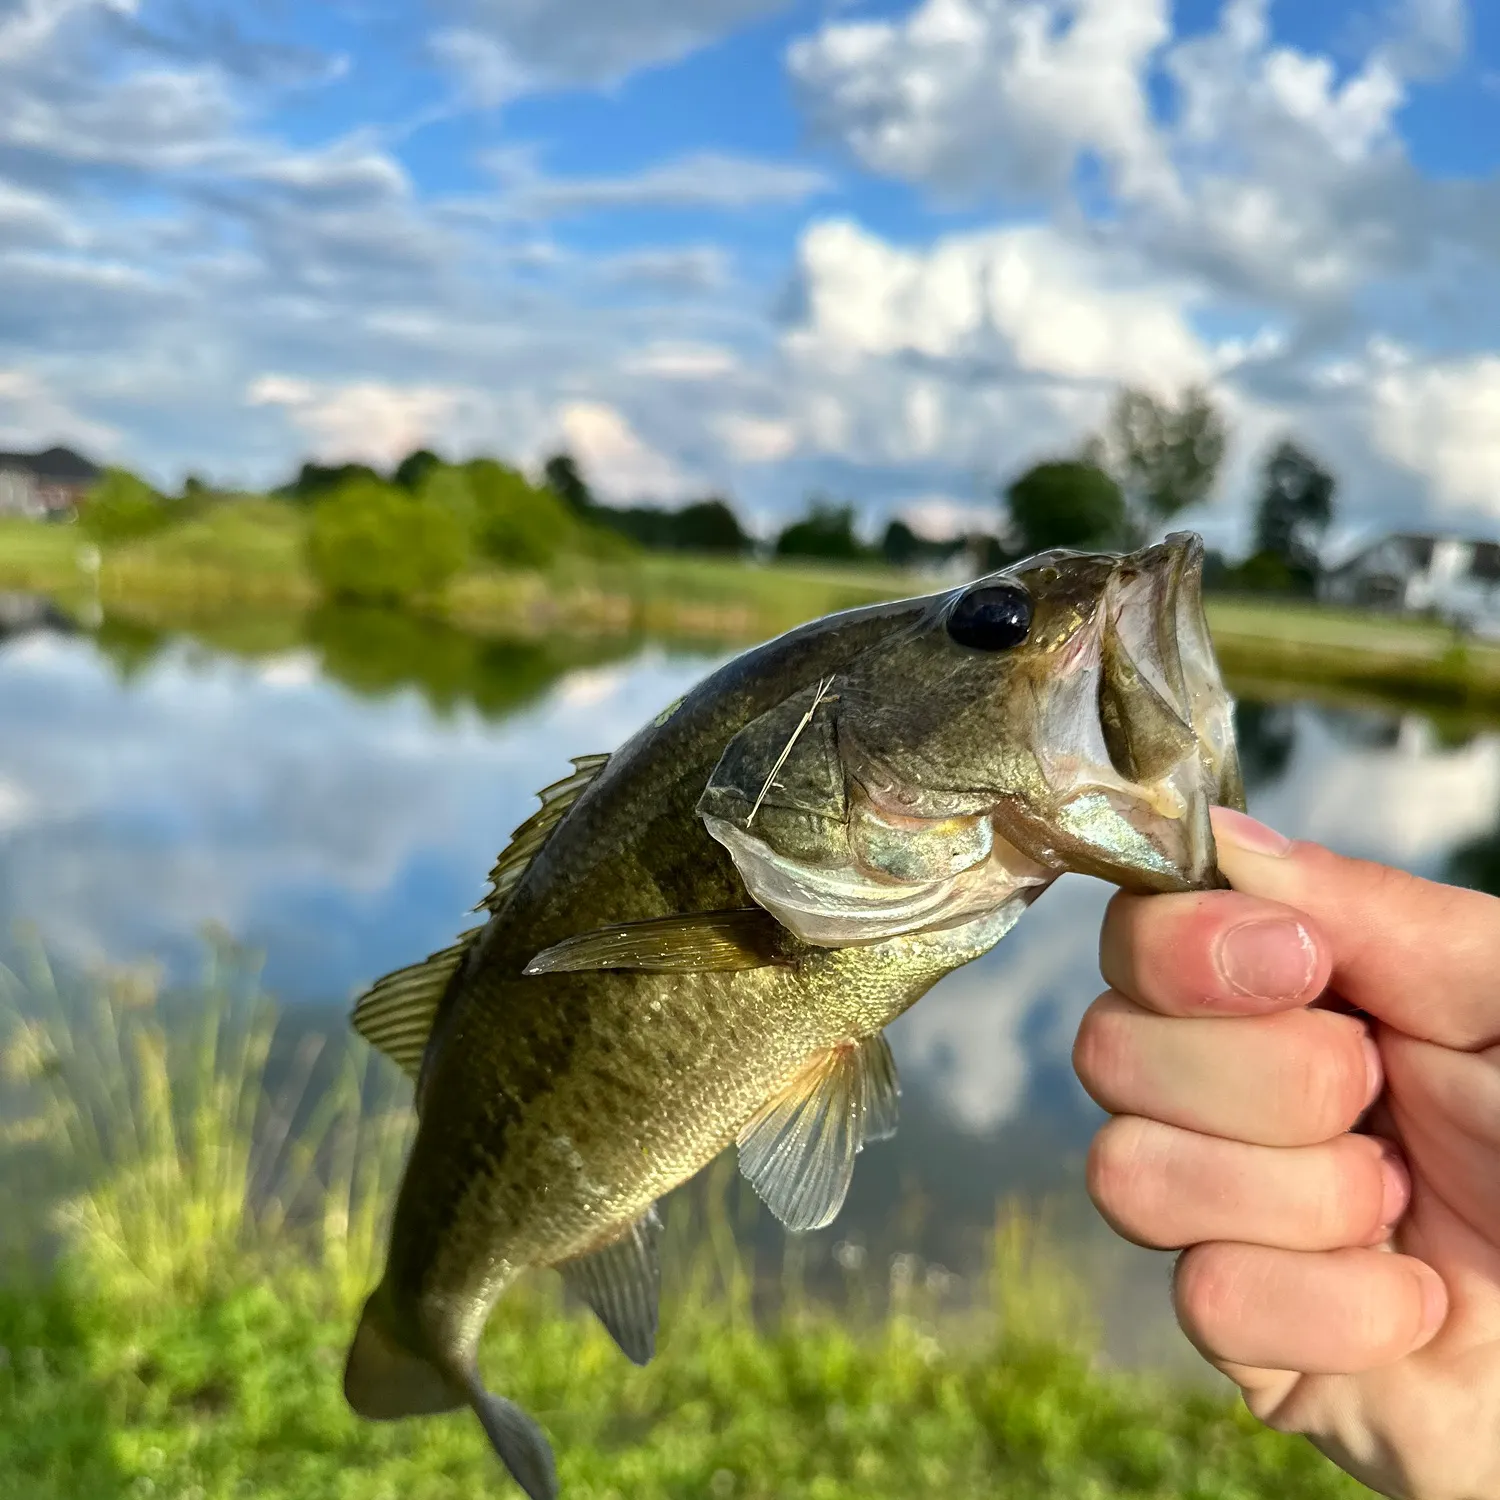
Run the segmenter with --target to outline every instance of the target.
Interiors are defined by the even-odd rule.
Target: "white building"
[[[0,452],[0,515],[16,515],[36,519],[57,519],[71,516],[83,495],[100,479],[102,470],[70,449],[55,447],[38,453]]]
[[[1411,534],[1396,534],[1375,542],[1320,576],[1318,597],[1331,603],[1433,615],[1450,623],[1487,635],[1500,635],[1500,541]]]

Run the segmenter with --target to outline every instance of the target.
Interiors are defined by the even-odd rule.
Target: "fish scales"
[[[651,1356],[656,1319],[655,1202],[738,1140],[742,1169],[789,1228],[818,1227],[838,1211],[859,1146],[894,1128],[895,1080],[881,1031],[946,973],[988,950],[1059,873],[1077,869],[1141,891],[1195,889],[1218,884],[1206,807],[1215,800],[1242,805],[1232,726],[1198,597],[1202,545],[1183,536],[1130,556],[1048,553],[961,588],[819,620],[727,663],[608,758],[549,792],[560,799],[516,848],[534,855],[516,880],[514,860],[480,932],[361,1003],[369,1032],[410,1068],[413,1027],[432,1025],[418,1069],[419,1126],[396,1204],[386,1273],[368,1303],[351,1351],[344,1388],[356,1410],[379,1420],[471,1405],[512,1474],[535,1500],[557,1493],[551,1450],[531,1418],[481,1384],[474,1355],[492,1303],[523,1270],[557,1265],[634,1359]],[[412,1006],[406,1022],[381,1008]]]

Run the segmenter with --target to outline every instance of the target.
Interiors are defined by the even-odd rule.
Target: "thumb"
[[[1332,954],[1331,987],[1345,1000],[1406,1034],[1451,1048],[1478,1049],[1500,1040],[1500,900],[1484,894],[1425,880],[1388,866],[1340,856],[1317,844],[1290,840],[1243,814],[1216,807],[1212,814],[1220,868],[1236,890],[1284,903],[1313,918]]]

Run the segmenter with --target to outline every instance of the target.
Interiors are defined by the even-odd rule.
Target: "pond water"
[[[572,755],[611,749],[728,653],[641,642],[498,644],[380,616],[326,615],[305,623],[251,622],[212,641],[107,622],[95,633],[67,633],[46,622],[0,642],[0,933],[34,923],[51,954],[76,963],[152,956],[185,979],[202,963],[201,925],[211,921],[264,953],[266,985],[289,1005],[342,1008],[361,985],[446,944],[465,925],[496,852]],[[1127,1358],[1170,1359],[1180,1350],[1166,1316],[1166,1258],[1121,1248],[1099,1226],[1081,1195],[1083,1151],[1099,1117],[1073,1078],[1068,1057],[1079,1016],[1100,988],[1094,946],[1108,889],[1070,876],[1045,897],[991,956],[948,978],[891,1030],[904,1087],[902,1132],[863,1155],[845,1217],[816,1241],[917,1254],[971,1270],[1000,1196],[1052,1199],[1058,1224],[1105,1292],[1117,1345]],[[1263,686],[1238,709],[1252,810],[1282,830],[1433,876],[1500,885],[1500,725],[1432,716],[1394,704],[1329,702]]]

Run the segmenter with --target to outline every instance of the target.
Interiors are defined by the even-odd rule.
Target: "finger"
[[[1420,1348],[1435,1335],[1447,1311],[1447,1292],[1437,1273],[1419,1259],[1372,1249],[1344,1249],[1315,1253],[1222,1242],[1197,1245],[1178,1260],[1173,1286],[1174,1305],[1183,1330],[1204,1356],[1220,1366],[1243,1366],[1317,1374],[1353,1374],[1389,1364]]]
[[[1303,1146],[1328,1140],[1350,1129],[1382,1085],[1379,1054],[1360,1020],[1324,1010],[1296,1010],[1252,1018],[1177,1019],[1159,1016],[1111,990],[1094,1002],[1082,1020],[1073,1053],[1074,1068],[1089,1094],[1109,1113],[1137,1115],[1206,1134],[1268,1146]]]
[[[1500,900],[1486,894],[1433,883],[1382,865],[1346,858],[1311,843],[1293,843],[1236,811],[1216,807],[1213,817],[1220,867],[1238,891],[1286,904],[1309,916],[1329,948],[1333,963],[1331,984],[1347,1000],[1408,1034],[1449,1047],[1475,1049],[1500,1039]]]
[[[1308,1004],[1324,990],[1331,966],[1326,946],[1317,935],[1315,924],[1286,906],[1230,890],[1150,897],[1120,894],[1110,900],[1101,934],[1100,964],[1105,982],[1142,1005],[1166,1015],[1255,1014]]]
[[[1120,1116],[1103,1126],[1092,1143],[1086,1169],[1088,1189],[1097,1207],[1118,1234],[1148,1248],[1175,1249],[1215,1239],[1307,1251],[1384,1244],[1409,1202],[1410,1180],[1394,1145],[1368,1136],[1344,1135],[1325,1143],[1293,1149],[1267,1147],[1216,1138],[1133,1116]]]

